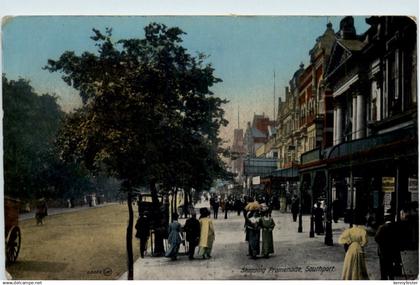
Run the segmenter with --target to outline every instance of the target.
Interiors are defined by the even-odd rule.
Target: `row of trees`
[[[133,224],[132,194],[135,187],[146,186],[150,189],[155,210],[155,218],[159,220],[159,206],[157,186],[167,192],[180,188],[188,195],[193,187],[197,191],[208,189],[215,178],[222,178],[228,176],[220,156],[223,151],[220,147],[219,128],[227,125],[222,106],[228,102],[213,95],[210,88],[221,80],[214,76],[214,70],[202,53],[192,57],[182,45],[183,31],[176,27],[168,28],[164,25],[153,23],[144,28],[146,37],[113,41],[111,28],[103,32],[93,29],[94,34],[91,38],[98,48],[97,53],[84,52],[80,56],[70,51],[64,52],[58,60],[49,60],[45,68],[52,72],[59,72],[66,83],[78,90],[84,105],[65,118],[64,127],[59,130],[58,143],[61,158],[65,161],[81,165],[93,173],[104,171],[109,175],[122,181],[122,190],[127,193],[129,216],[127,231],[127,243],[129,280],[133,278],[132,232]],[[162,236],[156,235],[156,246],[161,245],[157,250],[163,250]]]
[[[15,80],[8,80],[4,74],[2,79],[3,89],[3,102],[4,116],[3,125],[4,147],[4,190],[6,195],[18,198],[25,203],[43,197],[57,200],[76,199],[87,193],[94,192],[96,183],[87,170],[73,163],[64,161],[59,159],[57,147],[55,145],[57,134],[66,115],[58,104],[55,96],[47,94],[38,95],[33,89],[29,81],[23,79]]]

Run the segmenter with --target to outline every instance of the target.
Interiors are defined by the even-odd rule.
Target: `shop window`
[[[392,116],[401,112],[401,95],[399,91],[398,77],[399,73],[399,51],[397,50],[389,56],[388,61],[388,88],[389,112],[391,116]]]
[[[409,49],[405,50],[404,49],[402,61],[403,63],[403,82],[402,86],[403,90],[403,111],[410,109],[411,107],[415,107],[415,106],[416,98],[415,100],[416,95],[413,96],[413,90],[415,90],[415,86],[412,86],[413,82],[412,77],[416,76],[416,72],[415,67],[413,69],[413,54]],[[414,96],[414,101],[413,99]]]

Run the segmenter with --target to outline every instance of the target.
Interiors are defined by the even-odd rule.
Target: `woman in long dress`
[[[260,252],[260,232],[259,219],[258,212],[253,210],[248,213],[246,220],[246,226],[248,235],[249,251],[251,258],[256,259]]]
[[[181,226],[179,222],[178,221],[178,214],[174,213],[172,217],[173,217],[173,221],[169,226],[169,230],[168,241],[170,245],[170,247],[167,252],[166,251],[165,257],[171,258],[171,260],[176,260],[179,250],[180,245],[182,241],[180,234],[181,230]]]
[[[341,235],[338,242],[348,247],[345,257],[344,262],[342,274],[342,280],[367,280],[369,279],[366,266],[364,248],[368,241],[367,234],[366,230],[364,226],[363,218],[360,216],[355,218],[355,222],[352,228],[346,229]]]
[[[273,235],[272,231],[275,226],[274,220],[272,218],[269,214],[269,210],[267,208],[266,210],[262,212],[263,214],[259,221],[259,225],[262,230],[262,254],[265,258],[269,258],[269,254],[274,253],[273,240]]]
[[[215,240],[215,235],[213,223],[211,219],[209,218],[210,214],[210,211],[206,208],[201,208],[200,211],[200,216],[199,220],[200,226],[199,252],[200,253],[198,254],[204,258],[202,259],[211,258],[211,252],[214,240]]]

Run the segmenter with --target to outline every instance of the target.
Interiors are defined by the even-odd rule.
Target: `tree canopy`
[[[48,94],[38,95],[27,80],[23,79],[15,80],[9,80],[3,74],[3,97],[4,119],[3,124],[4,146],[4,168],[5,194],[25,200],[33,199],[41,196],[51,198],[62,198],[80,195],[82,191],[88,190],[91,186],[88,173],[81,168],[73,164],[64,163],[58,159],[55,143],[56,136],[65,114],[57,103],[57,97]]]
[[[98,47],[97,53],[84,52],[80,56],[70,51],[64,52],[58,60],[50,60],[45,68],[52,72],[60,72],[64,81],[79,91],[84,105],[66,119],[64,128],[60,131],[59,142],[62,158],[83,163],[89,170],[106,169],[110,175],[134,185],[152,181],[179,187],[186,185],[185,180],[198,187],[222,173],[223,168],[218,153],[220,141],[218,137],[220,127],[227,124],[222,106],[226,101],[213,95],[210,88],[221,80],[215,77],[213,66],[205,63],[206,57],[201,54],[193,56],[181,45],[183,32],[178,28],[168,28],[162,24],[152,23],[145,27],[145,37],[141,39],[128,39],[113,41],[111,28],[103,33],[93,28],[94,34],[91,38]]]

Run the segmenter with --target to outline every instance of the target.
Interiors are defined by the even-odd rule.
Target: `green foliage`
[[[5,194],[22,198],[28,198],[34,194],[42,192],[48,186],[42,174],[51,162],[50,155],[54,141],[55,135],[58,129],[63,113],[56,102],[56,97],[45,94],[41,96],[37,95],[33,90],[28,81],[21,79],[17,81],[9,81],[3,75],[3,97],[4,119],[3,124],[4,146],[4,162]]]
[[[5,194],[25,200],[29,200],[39,197],[56,198],[76,198],[94,189],[89,173],[81,166],[73,162],[65,162],[59,159],[55,144],[57,132],[66,116],[57,103],[57,97],[46,94],[40,96],[34,92],[29,81],[22,79],[10,81],[3,75],[3,97],[4,119],[3,124],[4,146],[4,168]]]
[[[226,101],[214,96],[210,89],[215,84],[221,81],[213,75],[214,70],[210,64],[205,64],[206,57],[200,54],[196,57],[192,56],[181,45],[183,32],[178,28],[168,28],[164,25],[153,23],[145,27],[145,39],[126,39],[115,42],[111,41],[111,29],[107,29],[104,34],[94,28],[91,39],[96,42],[98,50],[97,54],[85,52],[79,56],[70,51],[64,52],[58,60],[49,60],[46,69],[52,72],[60,72],[64,81],[78,90],[83,101],[83,107],[76,111],[67,118],[59,136],[60,155],[66,160],[82,163],[90,170],[106,169],[108,174],[135,185],[151,181],[160,182],[168,187],[202,188],[209,184],[214,178],[223,174],[225,170],[219,157],[219,127],[227,125],[222,107]]]

